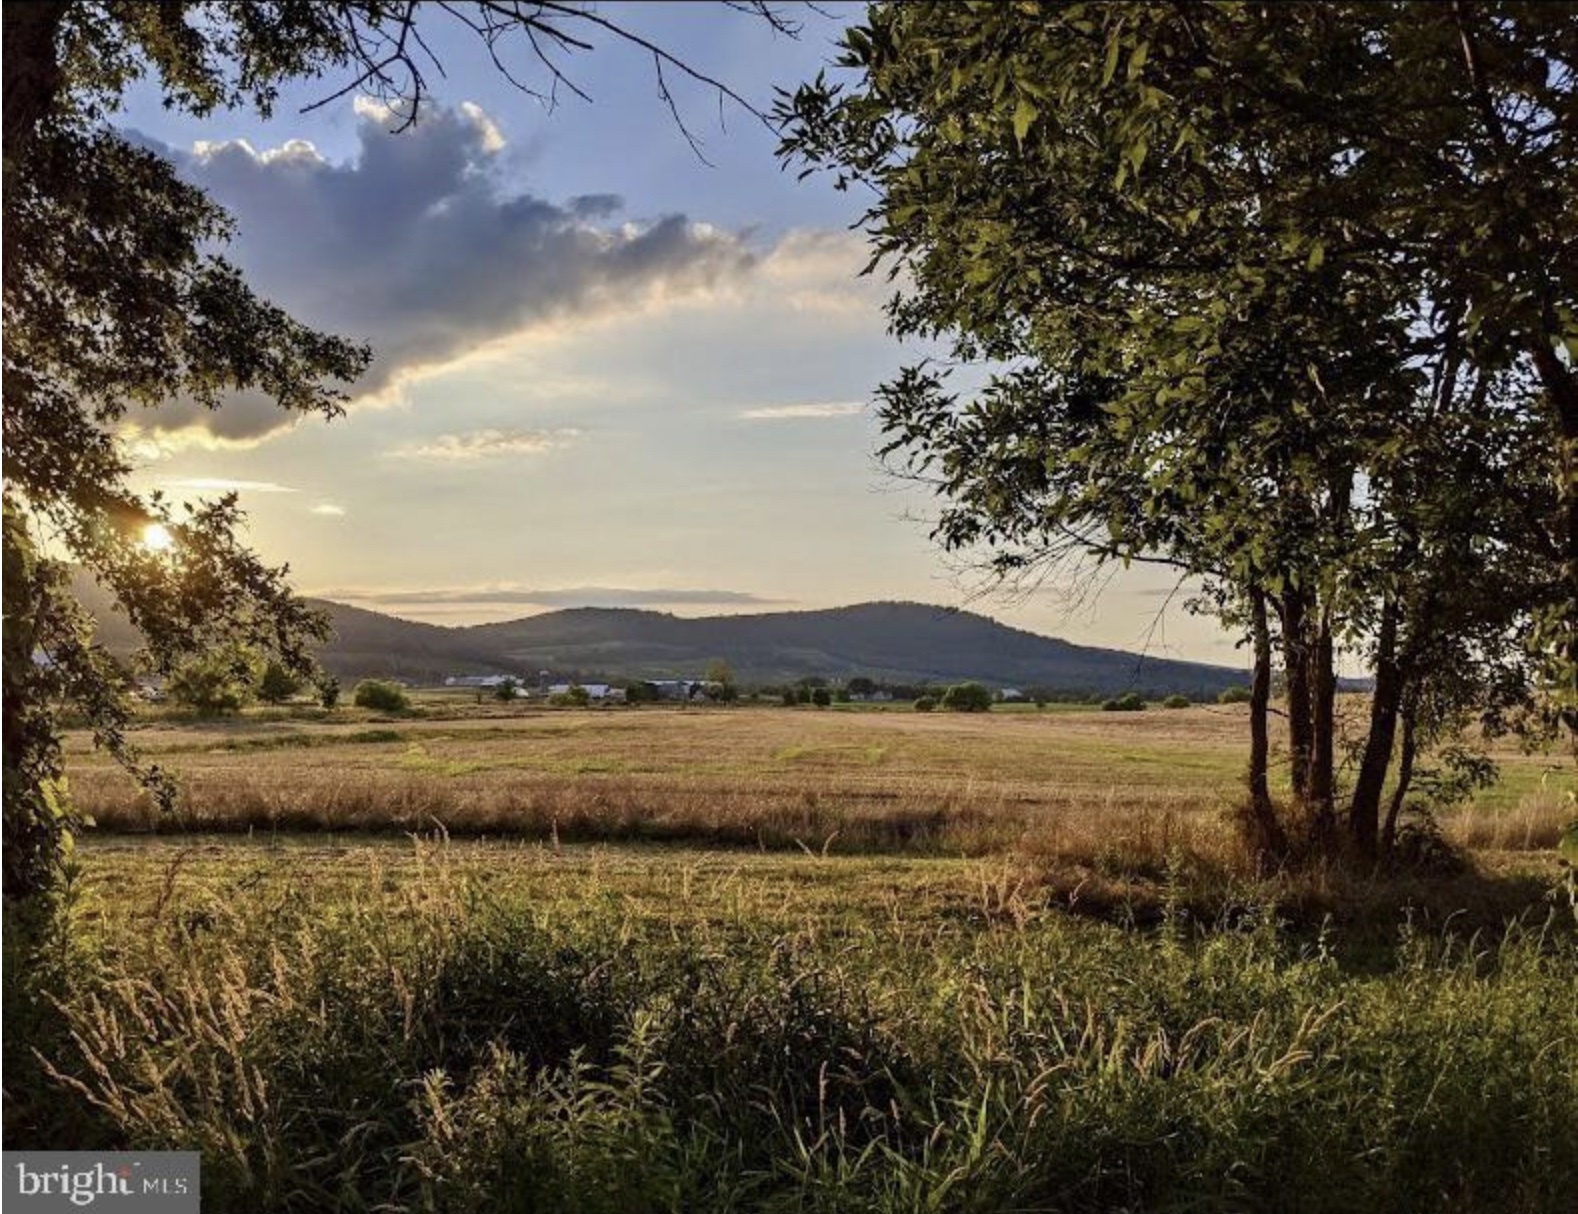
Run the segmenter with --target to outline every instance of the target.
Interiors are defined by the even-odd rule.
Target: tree
[[[504,678],[495,686],[493,694],[495,699],[505,702],[511,702],[516,698],[518,685],[514,678]]]
[[[831,692],[825,687],[817,687],[811,690],[811,702],[814,706],[824,708],[829,707],[832,701]]]
[[[399,713],[409,709],[409,699],[402,687],[396,683],[380,680],[367,679],[359,682],[353,690],[353,704],[357,707],[385,713]]]
[[[127,711],[113,663],[91,644],[89,623],[69,592],[70,563],[108,588],[147,642],[147,663],[168,676],[188,657],[232,640],[273,656],[293,675],[311,674],[311,645],[325,635],[326,621],[289,594],[285,569],[264,565],[238,541],[235,496],[177,514],[159,495],[134,493],[116,429],[133,411],[178,397],[214,409],[233,392],[258,393],[287,411],[333,418],[370,356],[366,347],[308,329],[254,294],[218,251],[231,230],[226,215],[159,156],[125,139],[108,121],[126,87],[142,76],[156,79],[169,106],[198,116],[242,106],[268,116],[285,80],[328,77],[323,102],[360,90],[390,104],[404,127],[417,122],[427,93],[426,72],[442,69],[418,26],[418,18],[457,22],[475,35],[509,79],[550,104],[562,90],[579,93],[563,62],[603,38],[635,45],[651,56],[660,98],[695,147],[667,85],[669,75],[687,75],[750,110],[739,94],[587,4],[513,1],[475,6],[348,0],[318,4],[91,3],[87,0],[6,1],[3,133],[4,403],[7,467],[4,497],[4,892],[9,898],[48,889],[75,821],[62,793],[57,708],[68,701],[90,721],[96,740],[136,771],[163,805],[176,790],[155,768],[141,769],[125,734]],[[796,26],[766,3],[731,3],[792,35]],[[513,44],[537,74],[505,67],[499,54]],[[140,541],[153,525],[174,541],[156,552]],[[44,555],[46,534],[67,560]]]
[[[876,190],[866,221],[878,258],[910,283],[889,309],[899,336],[949,339],[955,357],[1002,367],[973,395],[950,391],[947,370],[912,366],[879,391],[890,461],[933,486],[946,502],[935,533],[945,548],[982,550],[994,574],[1022,579],[1073,561],[1157,560],[1207,581],[1198,603],[1250,637],[1255,665],[1251,702],[1250,816],[1265,851],[1281,850],[1267,776],[1269,692],[1276,650],[1285,668],[1292,783],[1318,849],[1338,846],[1336,651],[1367,652],[1379,685],[1345,824],[1353,847],[1369,856],[1378,844],[1374,813],[1401,707],[1430,674],[1417,656],[1445,644],[1510,677],[1478,680],[1480,692],[1524,682],[1514,650],[1542,661],[1550,701],[1570,710],[1576,567],[1564,554],[1574,514],[1571,433],[1565,418],[1578,279],[1560,198],[1573,170],[1571,45],[1578,13],[1565,6],[1144,5],[876,5],[843,42],[854,85],[814,83],[784,102],[785,154]],[[1473,611],[1442,611],[1428,571],[1449,550],[1495,591]],[[1445,446],[1472,449],[1478,475],[1460,460],[1437,468]]]
[[[299,692],[303,684],[303,680],[289,670],[278,659],[271,658],[266,661],[263,672],[257,684],[257,697],[266,703],[273,704],[280,704],[289,700]]]
[[[705,677],[708,697],[724,703],[734,702],[738,697],[738,690],[732,669],[726,660],[719,658],[710,662],[707,667]]]
[[[958,712],[985,712],[990,710],[993,700],[991,691],[981,683],[971,681],[950,686],[941,698],[941,705],[948,710]]]
[[[260,681],[258,655],[240,646],[233,645],[188,660],[171,673],[166,685],[167,694],[173,701],[186,705],[201,715],[219,715],[236,712],[253,700]]]
[[[585,687],[578,684],[572,684],[566,691],[553,695],[550,701],[554,706],[584,708],[590,704],[590,694]]]
[[[658,690],[654,684],[648,681],[637,680],[627,683],[625,689],[627,704],[651,703],[656,702],[659,698]]]

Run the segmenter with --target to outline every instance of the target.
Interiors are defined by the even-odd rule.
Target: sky
[[[392,134],[398,118],[373,97],[334,94],[350,81],[331,77],[287,88],[270,119],[242,110],[197,119],[167,110],[151,83],[130,91],[118,125],[168,155],[236,219],[227,255],[261,293],[311,325],[372,344],[377,354],[341,419],[293,419],[260,400],[236,399],[214,414],[173,405],[144,416],[128,441],[140,464],[134,483],[180,501],[237,490],[255,549],[290,570],[299,591],[433,623],[477,623],[579,605],[647,607],[681,614],[812,609],[886,598],[965,606],[1017,626],[1079,642],[1242,666],[1243,652],[1209,620],[1189,616],[1169,574],[1150,568],[1118,572],[1095,597],[1051,580],[1033,593],[991,594],[927,538],[934,502],[879,467],[872,390],[920,353],[887,335],[881,307],[893,289],[881,276],[860,276],[869,254],[856,227],[862,199],[779,166],[774,135],[747,112],[670,70],[665,76],[699,156],[661,100],[650,54],[606,36],[558,62],[588,102],[562,87],[552,107],[512,86],[468,30],[437,12],[421,27],[443,70],[424,64],[427,98],[415,128]],[[832,60],[835,38],[859,8],[831,3],[795,12],[804,30],[792,40],[749,17],[712,4],[604,3],[597,10],[768,109],[775,87],[792,88]],[[507,63],[518,80],[546,88],[542,67],[519,54]]]

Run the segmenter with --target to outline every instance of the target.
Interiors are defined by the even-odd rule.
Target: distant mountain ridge
[[[320,661],[343,680],[382,676],[435,684],[450,676],[505,673],[533,681],[545,671],[557,679],[618,680],[702,675],[710,662],[722,658],[744,684],[783,683],[814,676],[837,681],[859,675],[896,684],[950,683],[974,678],[995,687],[1040,688],[1108,694],[1131,690],[1209,696],[1248,679],[1244,670],[1080,645],[1010,627],[975,613],[909,602],[872,602],[834,609],[685,618],[638,609],[573,608],[500,623],[455,627],[420,623],[325,600],[314,600],[331,618],[336,637],[320,650]],[[130,651],[140,642],[104,594],[79,586],[85,602],[100,621],[100,639],[114,651]]]
[[[876,602],[832,609],[687,618],[634,609],[577,608],[461,630],[520,669],[640,677],[699,673],[711,659],[725,659],[743,683],[775,683],[810,676],[844,678],[861,675],[897,683],[946,683],[975,678],[996,686],[1037,686],[1107,692],[1132,689],[1207,693],[1246,681],[1242,670],[1078,645],[1014,628],[974,613],[909,602]]]

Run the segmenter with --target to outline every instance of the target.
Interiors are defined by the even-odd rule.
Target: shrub
[[[937,701],[932,695],[922,695],[915,700],[913,706],[915,711],[920,712],[930,712],[935,709]]]
[[[1129,692],[1120,697],[1104,701],[1101,706],[1103,711],[1117,711],[1126,712],[1143,711],[1146,706],[1144,699],[1137,692]]]
[[[253,684],[257,676],[255,661],[250,655],[233,647],[227,647],[192,659],[173,673],[167,682],[166,693],[175,702],[186,705],[202,715],[219,715],[238,711],[253,698]]]
[[[495,686],[493,694],[495,699],[506,702],[512,701],[516,698],[518,683],[512,678],[505,678]]]
[[[1169,709],[1181,709],[1191,706],[1191,701],[1189,697],[1184,695],[1175,693],[1165,698],[1162,703],[1163,707]]]
[[[583,687],[579,685],[572,685],[565,692],[556,694],[550,697],[549,702],[551,706],[566,707],[587,707],[590,703],[590,693]]]
[[[1235,685],[1225,689],[1218,695],[1218,703],[1225,704],[1247,703],[1253,698],[1249,686]]]
[[[820,707],[827,707],[832,703],[831,695],[827,688],[823,687],[817,687],[812,692],[812,701],[815,706]]]
[[[368,679],[358,683],[353,692],[353,703],[358,707],[379,711],[396,713],[405,711],[409,706],[409,700],[404,690],[398,685],[390,682]]]
[[[657,687],[652,682],[639,680],[630,682],[625,686],[626,700],[627,704],[653,703],[658,701],[659,695]]]
[[[941,701],[942,706],[950,711],[963,712],[984,712],[990,709],[993,699],[991,691],[980,683],[971,681],[950,686],[944,694]]]
[[[340,681],[333,675],[324,671],[316,681],[316,689],[321,706],[325,709],[333,711],[337,706],[341,692]]]
[[[287,669],[278,660],[270,659],[258,684],[258,697],[265,702],[271,704],[281,704],[293,698],[301,688],[302,680]]]
[[[792,688],[782,691],[781,701],[783,706],[792,707],[796,706],[799,702],[798,692]]]

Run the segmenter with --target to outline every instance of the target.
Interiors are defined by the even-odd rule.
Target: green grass
[[[1489,936],[1401,915],[1357,949],[1344,930],[1292,932],[1251,899],[1212,923],[1190,917],[1181,887],[1153,931],[1068,916],[1055,893],[1006,860],[828,858],[502,844],[356,844],[320,837],[262,845],[202,838],[86,846],[81,884],[57,930],[31,933],[7,916],[7,1144],[200,1148],[207,1210],[563,1211],[1568,1211],[1578,1178],[1578,956],[1566,904]]]

